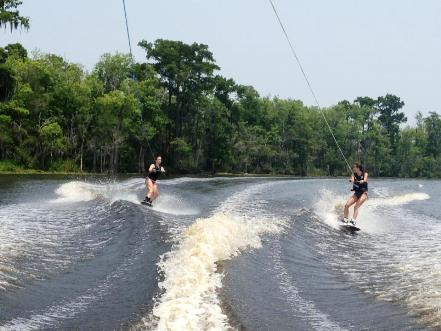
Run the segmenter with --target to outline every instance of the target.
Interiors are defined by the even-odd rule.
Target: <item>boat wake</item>
[[[430,198],[428,194],[420,192],[415,192],[392,196],[385,196],[370,198],[365,202],[360,211],[358,223],[362,230],[372,233],[384,232],[390,227],[385,216],[384,207],[398,207],[416,201],[426,200]],[[314,209],[320,220],[333,227],[337,228],[343,215],[343,209],[347,196],[336,195],[335,193],[328,190],[321,190],[318,201],[314,204]],[[350,215],[352,215],[352,206],[350,209]],[[394,210],[399,212],[399,209]]]
[[[283,228],[283,221],[261,217],[259,218],[239,212],[250,195],[263,188],[264,183],[247,190],[237,193],[230,198],[209,217],[198,219],[181,233],[176,239],[177,243],[171,251],[162,256],[159,269],[164,278],[159,284],[162,294],[158,298],[152,313],[148,317],[144,318],[138,328],[156,328],[160,330],[211,330],[228,329],[228,319],[221,307],[221,301],[217,294],[222,285],[223,274],[219,272],[218,262],[229,260],[246,250],[260,248],[262,244],[262,235],[279,234]]]

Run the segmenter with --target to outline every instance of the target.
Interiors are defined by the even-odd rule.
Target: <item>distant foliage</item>
[[[21,5],[23,1],[15,0],[0,0],[0,27],[7,28],[9,25],[10,30],[21,28],[29,29],[30,24],[29,23],[29,18],[21,16],[19,10],[18,12],[17,7]]]
[[[151,43],[143,41],[139,44],[146,51],[146,63],[132,63],[128,54],[104,54],[91,73],[85,72],[81,66],[68,62],[56,55],[38,54],[31,58],[20,44],[15,44],[0,48],[0,164],[2,169],[29,168],[58,171],[125,172],[144,172],[146,164],[152,162],[152,152],[162,154],[168,170],[182,173],[221,172],[306,175],[347,175],[347,169],[318,110],[313,107],[307,107],[300,101],[261,97],[253,87],[237,84],[233,80],[219,75],[219,68],[207,45],[194,43],[189,45],[182,42],[161,39]],[[441,116],[434,112],[425,117],[418,113],[415,127],[404,126],[407,120],[402,111],[404,103],[398,96],[387,94],[378,98],[360,97],[351,102],[344,101],[323,110],[349,161],[362,161],[370,173],[375,176],[426,177],[441,177]]]

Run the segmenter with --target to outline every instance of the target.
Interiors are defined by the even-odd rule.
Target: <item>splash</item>
[[[399,206],[416,201],[421,201],[431,198],[428,194],[421,192],[414,192],[393,196],[384,196],[368,199],[363,206],[358,219],[361,227],[369,232],[382,232],[387,226],[384,215],[379,213],[380,207],[391,206]],[[314,207],[316,213],[322,221],[331,226],[337,228],[339,224],[339,220],[343,215],[343,208],[348,196],[336,195],[335,193],[328,190],[322,190],[318,200]],[[352,206],[349,214],[352,215]]]
[[[112,182],[104,184],[98,184],[76,181],[69,182],[61,185],[55,192],[59,197],[51,202],[60,203],[64,203],[85,202],[94,200],[98,198],[103,198],[114,202],[120,200],[124,200],[139,204],[139,199],[135,193],[132,191],[143,184],[141,179],[137,179],[136,181],[132,180],[120,183],[116,182]]]
[[[179,197],[175,195],[165,193],[160,195],[158,199],[154,202],[153,206],[153,210],[164,213],[175,215],[194,215],[199,214],[199,210],[193,206],[189,206]]]
[[[381,198],[373,198],[369,200],[369,204],[375,206],[397,206],[409,203],[414,201],[418,201],[425,200],[429,199],[431,197],[427,194],[422,192],[415,192],[413,193],[409,193],[401,195]]]
[[[55,202],[73,202],[90,201],[97,198],[99,194],[99,190],[98,190],[96,185],[90,184],[83,182],[78,181],[74,181],[63,184],[56,190],[56,194],[60,196]]]
[[[111,182],[102,184],[98,183],[90,183],[79,181],[74,181],[63,184],[54,192],[59,196],[50,202],[54,203],[67,203],[86,202],[101,198],[113,203],[117,201],[128,201],[135,204],[139,204],[142,198],[138,194],[140,190],[145,191],[144,179],[129,179],[123,182]],[[199,209],[189,205],[178,196],[166,193],[161,195],[155,202],[153,209],[158,212],[176,215],[195,215],[199,213]]]
[[[322,221],[329,225],[333,227],[338,227],[338,220],[342,212],[344,204],[344,196],[338,196],[334,193],[328,190],[320,190],[320,195],[318,200],[314,206],[316,213]]]
[[[265,188],[268,184],[258,184],[234,194],[216,209],[210,217],[197,219],[176,238],[177,245],[169,252],[162,256],[158,271],[163,275],[163,280],[159,284],[162,295],[158,297],[152,313],[141,321],[140,329],[177,330],[219,330],[230,329],[227,316],[222,310],[221,301],[217,294],[222,285],[223,274],[218,270],[218,262],[229,260],[249,249],[259,249],[262,245],[262,237],[266,234],[278,234],[284,229],[284,220],[265,217],[262,212],[256,208],[261,203],[254,199],[252,204],[248,203],[249,197]]]
[[[237,216],[229,215],[222,213],[217,213],[209,218],[196,220],[183,234],[179,244],[176,249],[165,255],[158,267],[164,276],[164,280],[158,284],[164,293],[153,310],[153,314],[158,320],[157,330],[214,330],[227,328],[227,317],[222,311],[219,299],[217,295],[217,290],[222,287],[222,274],[217,271],[217,262],[231,259],[246,249],[255,249],[261,247],[261,234],[279,233],[282,228],[273,222],[246,220]]]

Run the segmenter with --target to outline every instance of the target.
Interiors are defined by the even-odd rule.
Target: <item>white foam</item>
[[[366,223],[363,218],[359,223],[362,230],[374,231],[382,227],[383,231],[389,227],[394,230],[375,237],[366,238],[368,241],[357,240],[358,247],[352,242],[352,248],[356,250],[356,259],[352,253],[346,256],[346,248],[337,254],[329,255],[329,251],[324,248],[322,256],[332,260],[332,264],[342,271],[352,284],[356,284],[365,292],[382,300],[397,302],[407,305],[412,315],[418,316],[418,321],[430,328],[441,329],[441,247],[439,239],[441,232],[441,225],[439,219],[419,213],[413,213],[411,208],[403,208],[404,204],[415,203],[429,199],[429,195],[423,192],[411,192],[398,195],[370,198],[363,206],[360,212],[362,216],[366,218]],[[319,205],[324,209],[321,219],[326,222],[335,219],[337,215],[341,215],[345,197],[336,196],[331,192],[325,191],[321,193]]]
[[[363,230],[369,233],[380,233],[388,230],[391,224],[388,224],[387,219],[384,213],[380,213],[381,209],[378,207],[391,206],[400,206],[415,201],[425,200],[431,198],[428,194],[420,192],[414,192],[396,196],[372,198],[368,199],[359,210],[358,224]],[[328,190],[323,190],[320,192],[320,196],[314,207],[316,213],[322,221],[336,229],[339,225],[339,221],[343,215],[343,208],[345,203],[348,198],[334,193]],[[353,215],[351,206],[349,216]]]
[[[222,286],[223,275],[217,271],[217,262],[228,260],[240,254],[243,250],[260,248],[262,244],[261,239],[264,234],[274,234],[282,231],[284,223],[280,220],[269,219],[262,216],[254,217],[246,210],[246,200],[254,193],[264,188],[267,184],[259,184],[235,194],[216,210],[212,216],[204,219],[198,219],[181,233],[177,240],[178,244],[169,252],[163,256],[158,268],[163,275],[163,280],[158,284],[163,293],[158,299],[151,316],[143,320],[144,327],[153,328],[152,321],[158,330],[220,330],[229,329],[227,318],[221,307],[221,303],[217,293]]]
[[[55,192],[59,197],[51,202],[58,203],[65,203],[84,202],[93,200],[99,197],[104,198],[113,202],[122,200],[129,201],[133,203],[140,203],[137,194],[133,193],[135,189],[144,186],[142,179],[132,179],[124,182],[112,182],[104,184],[81,182],[83,181],[74,181],[62,184]]]
[[[338,222],[343,210],[344,202],[345,202],[344,197],[338,196],[332,192],[325,189],[320,191],[319,199],[317,201],[314,206],[315,211],[322,221],[331,226],[338,229]]]
[[[137,193],[140,189],[145,190],[144,180],[141,177],[120,182],[111,182],[102,184],[98,183],[90,183],[79,181],[72,181],[61,185],[55,192],[59,197],[51,201],[54,203],[70,203],[91,201],[98,198],[106,199],[112,203],[118,201],[128,201],[139,205],[140,199]],[[185,203],[177,196],[165,193],[160,195],[158,199],[155,201],[153,209],[159,212],[177,215],[194,215],[199,213],[198,209]],[[182,182],[193,179],[184,177]]]
[[[61,185],[55,192],[61,197],[53,201],[56,202],[74,202],[89,201],[95,199],[99,194],[99,187],[96,185],[90,184],[83,182],[77,181],[73,181]]]
[[[415,201],[427,200],[431,197],[427,194],[422,192],[412,192],[414,193],[409,193],[401,195],[388,197],[376,198],[369,199],[369,205],[376,206],[396,206],[406,204]]]
[[[165,255],[159,266],[160,270],[164,275],[164,280],[158,284],[164,292],[153,311],[153,315],[159,319],[157,326],[159,330],[212,330],[227,329],[227,317],[222,311],[217,291],[222,285],[222,274],[217,272],[217,262],[230,259],[239,254],[241,250],[261,247],[261,234],[266,233],[276,233],[280,231],[280,227],[273,223],[256,220],[246,220],[237,216],[218,213],[209,218],[196,220],[182,235],[182,239],[176,249]]]
[[[177,196],[168,193],[160,194],[160,195],[153,205],[153,210],[163,213],[166,213],[176,215],[195,215],[201,213],[198,209],[193,206],[190,206]]]

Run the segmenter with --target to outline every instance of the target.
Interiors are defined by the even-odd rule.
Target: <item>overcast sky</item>
[[[389,93],[399,95],[406,104],[404,111],[412,124],[415,112],[441,111],[441,0],[334,0],[273,0],[276,6],[322,106],[330,106],[343,99],[352,100],[359,96],[375,97]],[[208,44],[222,70],[222,74],[242,84],[252,85],[263,95],[286,97],[302,100],[307,105],[313,104],[313,100],[289,49],[267,0],[126,0],[133,45],[143,39],[150,41],[160,38]],[[0,30],[0,46],[19,41],[28,49],[59,54],[71,61],[82,64],[90,70],[101,54],[108,52],[128,52],[123,13],[122,0],[25,0],[20,12],[32,19],[30,31]],[[143,51],[135,45],[134,54],[138,61],[144,61]]]

